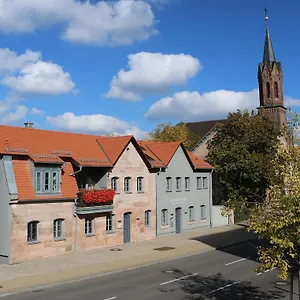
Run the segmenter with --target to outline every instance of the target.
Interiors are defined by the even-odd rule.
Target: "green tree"
[[[216,129],[216,133],[212,140],[208,143],[208,154],[207,158],[208,162],[214,166],[220,182],[220,187],[223,192],[223,198],[227,200],[225,204],[228,209],[232,209],[236,212],[241,212],[245,208],[247,203],[260,202],[265,199],[266,192],[272,182],[274,176],[273,167],[273,159],[277,152],[278,138],[279,132],[271,121],[261,115],[247,112],[236,111],[238,112],[228,114],[227,122],[217,125]]]
[[[190,150],[200,141],[201,137],[198,135],[191,132],[188,128],[185,123],[181,122],[173,126],[171,123],[162,123],[158,124],[156,128],[148,134],[148,139],[159,142],[166,142],[181,141],[188,150]]]

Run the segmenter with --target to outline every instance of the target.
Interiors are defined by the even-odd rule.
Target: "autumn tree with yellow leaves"
[[[148,139],[151,140],[159,142],[170,142],[181,141],[188,150],[190,150],[200,141],[201,137],[198,135],[191,132],[188,128],[185,123],[182,122],[175,125],[173,125],[170,123],[162,123],[158,124],[156,128],[148,134]]]
[[[292,298],[293,284],[293,276],[296,275],[299,289],[300,251],[300,154],[299,149],[295,144],[295,137],[299,127],[299,115],[295,113],[290,112],[290,120],[288,128],[285,131],[285,142],[281,144],[273,162],[276,172],[275,180],[268,192],[266,199],[263,203],[259,203],[251,210],[249,222],[249,230],[258,234],[260,238],[267,240],[271,244],[267,247],[262,247],[258,249],[259,259],[261,266],[256,270],[261,272],[278,266],[280,272],[279,277],[283,279],[287,279],[288,275],[291,275],[290,294]]]

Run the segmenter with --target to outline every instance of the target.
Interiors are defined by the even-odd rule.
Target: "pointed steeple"
[[[268,26],[268,22],[267,9],[265,9],[265,13],[266,29],[265,39],[264,50],[263,63],[267,64],[270,68],[272,65],[275,61],[276,61],[274,51],[271,40]]]
[[[267,25],[266,31],[265,42],[264,46],[264,50],[263,63],[267,64],[270,66],[272,66],[273,62],[275,62],[276,61],[274,51],[271,40],[269,30]]]

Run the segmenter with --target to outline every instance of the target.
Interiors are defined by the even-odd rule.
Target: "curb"
[[[19,287],[9,289],[5,293],[5,286],[3,293],[0,292],[0,298],[15,295],[20,293],[27,292],[59,286],[65,284],[69,284],[95,278],[121,273],[121,272],[133,270],[158,264],[164,262],[168,262],[173,261],[200,254],[203,254],[211,251],[215,251],[223,249],[231,246],[238,245],[251,241],[256,240],[255,238],[248,238],[241,241],[229,243],[214,247],[209,247],[200,251],[196,251],[185,254],[174,258],[174,257],[167,259],[160,259],[147,263],[147,262],[136,265],[124,267],[118,270],[114,270],[96,274],[91,273],[91,275],[83,276],[76,276],[66,279],[61,279],[53,283],[29,286],[28,288],[17,288]],[[56,271],[52,273],[57,273]]]

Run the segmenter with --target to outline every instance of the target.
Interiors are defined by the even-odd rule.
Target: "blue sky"
[[[243,1],[237,0],[147,0],[143,1],[123,0],[110,2],[96,1],[53,0],[39,1],[33,5],[30,0],[0,0],[0,30],[1,34],[0,65],[1,86],[0,123],[23,126],[25,120],[33,121],[36,127],[40,128],[100,134],[112,133],[119,134],[134,134],[140,138],[160,122],[196,121],[225,118],[228,112],[239,109],[253,109],[258,106],[257,77],[257,65],[262,60],[265,29],[264,8],[269,7],[269,27],[277,61],[282,61],[284,76],[284,92],[286,103],[298,111],[300,95],[298,87],[300,64],[300,40],[298,36],[300,21],[297,13],[300,9],[300,1],[262,0]]]

